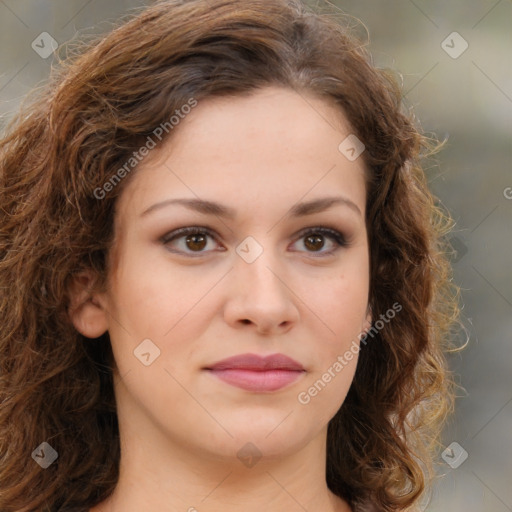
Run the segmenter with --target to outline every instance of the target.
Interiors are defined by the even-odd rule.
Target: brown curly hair
[[[70,279],[85,269],[93,269],[105,283],[116,201],[130,177],[125,178],[99,201],[95,194],[156,128],[191,97],[199,101],[208,97],[247,94],[267,85],[278,85],[335,102],[367,149],[363,154],[368,173],[366,219],[370,248],[370,304],[374,320],[386,312],[393,301],[404,309],[361,350],[355,378],[344,403],[328,426],[326,479],[329,488],[356,509],[371,503],[383,511],[406,510],[417,503],[431,474],[431,450],[436,447],[441,425],[453,406],[453,382],[445,362],[450,329],[458,313],[458,291],[452,282],[445,235],[453,223],[429,191],[420,161],[434,147],[402,106],[400,90],[392,74],[375,68],[366,47],[352,32],[344,16],[313,12],[298,0],[162,0],[120,23],[111,33],[70,50],[33,102],[25,104],[0,141],[0,406],[0,508],[1,512],[56,511],[68,506],[94,506],[111,494],[118,478],[120,447],[112,373],[113,359],[108,334],[89,341],[75,330],[68,315]],[[60,453],[57,461],[44,471],[31,459],[32,451],[45,440]]]

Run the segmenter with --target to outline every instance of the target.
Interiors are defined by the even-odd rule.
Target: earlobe
[[[78,274],[72,278],[69,289],[70,297],[70,305],[68,309],[69,316],[75,328],[83,335],[88,338],[96,338],[105,333],[108,329],[108,317],[104,298],[101,294],[93,292],[96,277],[92,270],[87,270]]]

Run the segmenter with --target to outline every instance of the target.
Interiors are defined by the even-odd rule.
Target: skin
[[[339,109],[324,100],[272,86],[246,96],[202,100],[174,131],[172,136],[141,163],[118,200],[108,285],[103,292],[88,294],[95,277],[86,273],[75,281],[72,318],[76,328],[90,338],[109,331],[117,368],[114,375],[121,439],[120,479],[112,496],[91,511],[98,512],[134,512],[139,510],[221,512],[350,511],[349,505],[328,490],[325,479],[327,424],[341,406],[352,382],[357,362],[357,354],[306,406],[297,397],[313,385],[368,327],[369,252],[365,222],[366,195],[362,157],[350,162],[337,148],[352,131]],[[229,385],[202,369],[209,364],[241,353],[284,354],[301,363],[306,371],[295,381],[276,392],[251,392]],[[236,211],[234,220],[197,212],[177,204],[158,207],[144,214],[152,205],[174,198],[198,198],[216,201]],[[347,198],[353,205],[338,204],[318,213],[292,218],[288,212],[297,203],[332,196]],[[185,226],[209,227],[218,239],[207,237],[203,249],[186,241],[186,235],[165,244],[161,237]],[[323,225],[343,233],[349,245],[340,247],[326,235],[311,246],[300,230]],[[143,339],[151,339],[161,354],[147,367],[133,353]],[[264,252],[249,264],[235,250],[248,235],[255,239]],[[244,463],[236,454],[245,446],[254,463]]]

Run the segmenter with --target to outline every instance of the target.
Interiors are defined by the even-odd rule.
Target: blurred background
[[[428,503],[422,507],[429,512],[512,512],[512,276],[511,266],[512,232],[512,29],[512,0],[336,0],[329,4],[353,19],[357,32],[369,40],[369,48],[377,65],[395,70],[402,75],[405,106],[413,108],[425,131],[447,140],[446,146],[427,169],[430,186],[458,223],[452,237],[452,243],[457,252],[453,259],[455,281],[462,287],[463,319],[469,340],[466,350],[449,358],[460,385],[455,414],[444,433],[443,444],[446,448],[438,461],[439,478]],[[53,48],[86,34],[105,33],[116,20],[151,2],[133,0],[0,0],[0,131],[14,114],[24,96],[34,87],[43,84],[54,62]],[[310,6],[323,8],[325,1],[308,0]],[[461,334],[460,343],[464,343],[466,335]]]

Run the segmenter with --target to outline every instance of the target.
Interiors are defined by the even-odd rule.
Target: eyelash
[[[319,252],[311,251],[305,251],[308,253],[320,257],[330,256],[336,252],[341,248],[349,245],[344,235],[337,230],[327,227],[311,227],[303,229],[298,235],[297,240],[315,234],[321,235],[328,238],[335,243],[335,247],[328,251]],[[196,226],[191,226],[177,229],[161,237],[160,241],[165,245],[175,240],[188,235],[199,234],[207,235],[217,241],[217,236],[211,228]],[[190,257],[200,257],[209,251],[186,252],[185,254]],[[183,251],[170,251],[175,252],[183,254]]]

